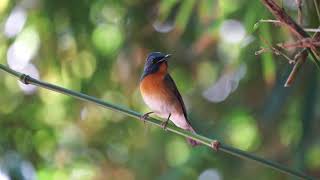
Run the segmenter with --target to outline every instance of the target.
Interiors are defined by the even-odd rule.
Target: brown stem
[[[289,76],[288,77],[286,82],[284,86],[287,87],[291,86],[293,83],[299,70],[304,63],[308,55],[308,48],[305,48],[297,54],[294,59],[296,63],[295,64]],[[316,41],[320,41],[320,33],[315,33],[312,39]]]
[[[302,16],[302,0],[296,0],[296,2],[298,10],[298,19],[297,20],[300,25],[302,25],[303,21]]]
[[[290,64],[295,61],[290,58],[284,53],[275,47],[274,47],[266,40],[261,36],[260,35],[260,39],[268,46],[269,46],[270,49],[269,50],[274,53],[274,54],[280,56],[278,55],[285,57],[283,58],[287,59]],[[262,49],[254,54],[256,54],[256,55],[260,53],[266,52],[268,50],[264,48]]]
[[[284,87],[288,87],[292,85],[296,77],[296,76],[302,65],[305,62],[308,55],[308,51],[307,50],[303,50],[301,51],[296,55],[294,59],[296,63],[295,64],[290,74],[287,79],[286,83],[285,83]]]
[[[310,38],[309,34],[300,26],[285,12],[283,8],[281,8],[272,0],[261,0],[262,2],[274,16],[292,32],[297,38],[301,40],[301,39]],[[296,59],[297,57],[297,61],[292,70],[285,84],[285,87],[290,86],[294,80],[296,76],[298,71],[301,67],[305,60],[308,54],[308,52],[311,53],[313,59],[318,68],[319,66],[320,68],[320,63],[315,54],[318,56],[320,55],[320,52],[316,46],[312,45],[310,48],[306,48],[301,51],[301,52],[297,54]],[[319,41],[320,37],[320,33],[315,33],[313,40],[318,41]]]
[[[319,47],[320,45],[320,41],[317,41],[311,38],[306,38],[299,40],[295,42],[289,43],[280,43],[276,45],[278,46],[285,49],[294,48],[304,48]]]
[[[309,37],[309,36],[294,20],[285,12],[283,8],[279,7],[273,0],[262,0],[262,2],[277,19],[281,22],[286,25],[287,28],[296,36],[300,39],[303,38]]]
[[[308,33],[300,26],[285,12],[283,8],[279,7],[273,0],[261,0],[262,2],[277,19],[283,24],[299,39],[308,38],[310,37]],[[320,54],[316,47],[312,45],[311,49],[319,56]]]

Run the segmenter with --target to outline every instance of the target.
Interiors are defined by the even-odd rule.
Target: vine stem
[[[106,102],[94,97],[81,93],[74,91],[52,84],[42,81],[33,78],[26,74],[21,73],[11,69],[4,65],[0,64],[0,69],[19,79],[22,83],[26,84],[30,84],[50,90],[70,96],[74,97],[74,98],[95,104],[118,113],[124,114],[128,116],[136,119],[141,120],[142,114],[122,106],[117,105]],[[265,166],[269,167],[286,174],[303,179],[313,180],[314,178],[296,170],[291,169],[280,164],[254,155],[236,148],[220,143],[218,150],[234,156],[240,157],[240,158],[253,161]],[[168,123],[166,130],[179,135],[190,138],[212,148],[214,143],[219,142],[213,139],[202,136],[198,134],[194,134],[174,126]],[[148,123],[162,128],[162,121],[151,117],[147,117],[144,121]]]

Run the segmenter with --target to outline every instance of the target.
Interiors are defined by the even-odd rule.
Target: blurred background
[[[173,54],[169,66],[169,70],[177,84],[186,104],[192,124],[199,133],[205,136],[218,139],[225,143],[305,172],[316,177],[320,177],[320,113],[319,78],[319,72],[309,59],[304,64],[293,86],[289,88],[283,87],[292,67],[285,58],[267,52],[260,55],[254,55],[261,47],[268,47],[261,38],[272,44],[295,41],[287,29],[270,24],[261,24],[254,30],[254,24],[261,19],[275,19],[259,1],[233,0],[160,0],[156,1],[140,0],[0,0],[0,63],[37,78],[117,104],[144,113],[149,111],[143,102],[138,87],[139,79],[143,69],[145,58],[149,52],[156,51]],[[190,148],[184,138],[100,107],[46,90],[24,85],[4,72],[0,73],[0,180],[14,179],[67,180],[105,179],[126,180],[155,179],[243,180],[255,178],[260,180],[281,179],[292,179],[283,174],[250,161],[243,160],[224,153],[215,153],[207,147]],[[319,1],[303,1],[303,27],[316,28],[320,24],[314,4]],[[297,7],[294,0],[277,1],[293,18],[297,19]],[[292,49],[286,52],[292,58],[298,49]]]

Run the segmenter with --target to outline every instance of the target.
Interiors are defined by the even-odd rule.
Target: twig
[[[288,60],[289,64],[293,63],[295,61],[293,60],[284,53],[278,49],[274,47],[269,43],[261,36],[260,37],[260,38],[264,43],[265,44],[270,48],[271,52],[275,53],[274,54],[279,56],[280,55],[284,57],[284,58]],[[258,52],[267,52],[265,51],[259,50]],[[255,54],[257,55],[257,51]]]
[[[299,52],[294,58],[296,63],[293,68],[287,79],[286,83],[285,83],[284,87],[288,87],[292,85],[295,79],[297,74],[301,67],[304,63],[308,55],[308,51],[311,49],[305,48]],[[315,33],[312,39],[316,41],[320,41],[320,33]],[[315,55],[312,52],[311,50],[311,55]],[[315,60],[314,62],[316,62]]]
[[[278,43],[277,46],[278,46],[285,49],[294,48],[302,48],[319,47],[320,45],[320,41],[317,41],[311,38],[305,38],[300,40],[299,40],[295,42],[289,43]]]
[[[263,3],[276,18],[282,23],[296,36],[300,39],[303,38],[310,37],[287,13],[285,13],[284,9],[280,7],[272,0],[262,0]]]
[[[288,27],[291,32],[299,39],[308,38],[310,37],[307,32],[304,31],[303,28],[298,25],[289,15],[272,0],[261,0],[263,4],[267,7],[272,14],[287,27]],[[316,47],[312,46],[314,47],[308,48],[308,50],[312,57],[315,64],[318,68],[320,71],[320,62],[317,58],[317,56],[313,53],[316,53],[319,57],[320,53]]]
[[[259,20],[259,23],[268,23],[281,24],[282,22],[278,20],[266,19],[263,19]]]
[[[313,0],[316,10],[316,12],[318,17],[319,23],[320,21],[320,14],[318,4],[316,0]]]
[[[316,65],[318,68],[319,71],[320,69],[320,61],[315,59],[317,59],[317,58],[315,54],[312,49],[308,48],[307,49],[311,55],[311,57],[312,57],[314,61],[313,61]],[[317,42],[319,42],[320,40],[320,33],[318,32],[314,34],[312,39]],[[315,52],[319,52],[319,48],[316,48]]]
[[[293,20],[289,15],[272,0],[261,0],[262,2],[277,19],[287,27],[288,27],[291,32],[299,39],[308,38],[310,37],[308,33]],[[313,61],[319,70],[320,70],[320,62],[318,58],[320,54],[320,53],[317,48],[318,47],[313,46],[312,47],[304,49],[303,51],[304,53],[309,52],[311,55]],[[285,86],[290,86],[295,78],[298,71],[302,65],[305,60],[300,60],[300,62],[297,62],[291,72],[286,83],[285,82]],[[314,35],[317,36],[318,32]]]
[[[303,29],[307,32],[320,32],[320,29],[318,28],[305,28]]]
[[[296,0],[297,7],[298,11],[298,22],[301,26],[303,22],[301,21],[303,20],[302,17],[302,0]]]
[[[288,87],[291,86],[296,78],[296,76],[302,65],[305,62],[308,55],[308,52],[305,50],[300,51],[297,55],[296,55],[294,59],[296,63],[295,64],[285,83],[284,87]]]
[[[276,25],[280,25],[285,23],[282,23],[282,22],[278,20],[268,19],[261,19],[254,25],[256,29],[257,27],[260,23],[272,23]],[[309,32],[320,32],[320,29],[318,28],[303,28],[304,31]]]
[[[20,79],[20,81],[26,84],[30,84],[41,87],[47,89],[70,96],[74,97],[74,98],[93,103],[113,111],[124,114],[133,118],[140,120],[142,116],[142,114],[121,106],[102,101],[100,99],[84,94],[74,91],[52,84],[38,80],[33,78],[28,75],[17,72],[1,64],[0,63],[0,68],[10,74]],[[261,158],[241,150],[232,147],[221,143],[219,145],[219,151],[221,151],[245,159],[254,161],[258,163],[289,175],[303,179],[311,180],[315,178],[313,178],[305,174],[295,170],[290,169],[275,162]],[[167,130],[176,134],[193,139],[213,149],[213,146],[217,141],[200,135],[191,133],[179,128],[169,124],[167,127]],[[154,118],[149,117],[144,119],[146,122],[159,127],[162,127],[162,121]]]

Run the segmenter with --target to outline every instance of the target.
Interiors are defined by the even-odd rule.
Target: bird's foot
[[[165,121],[161,123],[161,127],[165,130],[166,130],[169,120],[168,119],[166,120]]]
[[[171,116],[171,112],[168,117],[165,121],[161,123],[161,126],[165,131],[166,129]]]
[[[221,144],[219,141],[215,140],[211,142],[211,145],[212,149],[216,151],[217,152],[218,152]]]
[[[151,111],[151,112],[146,113],[141,116],[140,119],[141,120],[145,123],[146,119],[148,118],[150,114],[155,113]]]

